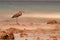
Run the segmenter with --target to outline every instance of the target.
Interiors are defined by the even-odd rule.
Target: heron
[[[12,18],[16,18],[16,23],[19,24],[18,20],[19,16],[21,16],[23,15],[21,14],[25,12],[23,10],[19,10],[19,12],[13,15]]]

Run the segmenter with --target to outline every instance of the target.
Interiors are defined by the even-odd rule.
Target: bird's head
[[[24,13],[24,10],[19,10],[19,12]]]

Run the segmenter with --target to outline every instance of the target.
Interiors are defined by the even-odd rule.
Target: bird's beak
[[[23,13],[25,13],[24,10],[19,10]]]

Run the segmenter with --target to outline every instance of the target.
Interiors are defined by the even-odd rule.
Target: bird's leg
[[[16,18],[16,22],[19,26],[18,18],[17,16]]]

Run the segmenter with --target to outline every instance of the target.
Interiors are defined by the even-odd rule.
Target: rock
[[[3,36],[3,39],[8,39],[9,37],[10,36],[7,35]]]
[[[8,36],[6,32],[4,31],[0,31],[0,40],[8,40]]]
[[[10,28],[6,30],[6,32],[9,37],[9,39],[14,39],[14,35],[13,34],[15,30],[14,28]]]
[[[19,30],[14,28],[10,28],[5,31],[1,31],[0,29],[0,39],[3,40],[14,40],[14,36],[13,33],[18,32],[19,32]]]
[[[55,24],[59,23],[55,20],[51,20],[46,23],[48,24]]]
[[[1,39],[5,38],[3,37],[7,35],[5,31],[0,31],[0,39],[3,38]]]
[[[14,33],[19,33],[17,32],[21,31],[15,28],[10,28],[6,30],[6,32],[10,39],[14,39]]]
[[[57,37],[52,35],[52,36],[49,37],[53,39],[53,40],[57,40]]]

